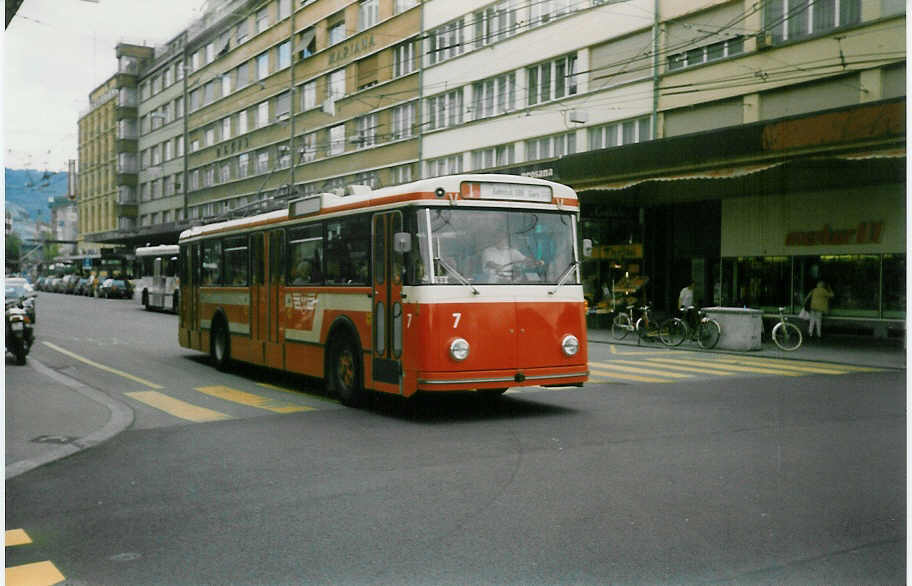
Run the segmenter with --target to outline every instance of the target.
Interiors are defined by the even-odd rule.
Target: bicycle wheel
[[[612,321],[611,333],[614,338],[620,340],[624,338],[631,330],[630,318],[628,314],[623,312],[617,314]]]
[[[637,334],[642,341],[650,341],[655,339],[658,335],[658,327],[654,321],[647,321],[641,318],[636,321],[635,327]]]
[[[708,319],[701,322],[698,327],[698,332],[697,339],[701,348],[706,349],[712,349],[718,343],[721,333],[720,325],[714,320]]]
[[[793,351],[800,347],[802,343],[802,333],[798,327],[788,322],[780,322],[772,329],[772,338],[775,344],[783,351]]]
[[[664,321],[659,328],[659,337],[662,342],[669,346],[678,346],[683,342],[687,335],[687,328],[684,322],[678,318],[673,317]]]

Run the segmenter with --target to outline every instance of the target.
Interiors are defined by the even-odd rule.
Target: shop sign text
[[[358,55],[375,46],[373,33],[354,41],[347,43],[338,49],[329,54],[329,64],[332,65]]]
[[[840,229],[833,229],[827,224],[821,230],[811,231],[792,231],[787,234],[785,246],[810,246],[833,245],[868,244],[880,243],[883,230],[883,221],[879,222],[860,222],[856,228]]]

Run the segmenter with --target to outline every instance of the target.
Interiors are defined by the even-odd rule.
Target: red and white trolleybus
[[[435,178],[377,190],[349,185],[345,195],[323,193],[290,202],[288,209],[189,229],[180,236],[181,280],[179,339],[182,346],[209,353],[219,368],[235,360],[322,378],[345,405],[357,405],[367,390],[397,394],[465,390],[496,394],[517,385],[578,386],[587,380],[587,348],[579,250],[579,201],[573,189],[557,183],[518,176],[465,174]]]

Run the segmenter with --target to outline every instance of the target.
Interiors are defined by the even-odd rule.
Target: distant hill
[[[4,202],[6,209],[11,212],[13,219],[13,230],[24,239],[35,238],[37,222],[50,223],[49,202],[56,197],[65,195],[67,191],[67,172],[53,172],[25,169],[19,170],[6,168],[5,173],[5,191]]]

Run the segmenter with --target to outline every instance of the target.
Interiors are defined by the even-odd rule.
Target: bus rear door
[[[402,214],[398,211],[374,215],[372,228],[373,290],[373,337],[372,368],[373,388],[384,391],[402,393],[402,370],[401,363],[403,348],[402,285],[403,255],[394,251],[394,235],[402,230]]]
[[[262,350],[257,358],[258,362],[272,368],[285,369],[283,345],[279,328],[279,313],[281,309],[280,289],[283,281],[285,239],[283,230],[268,231],[250,235],[251,280],[252,284],[250,298],[251,335],[252,341],[259,343]]]

